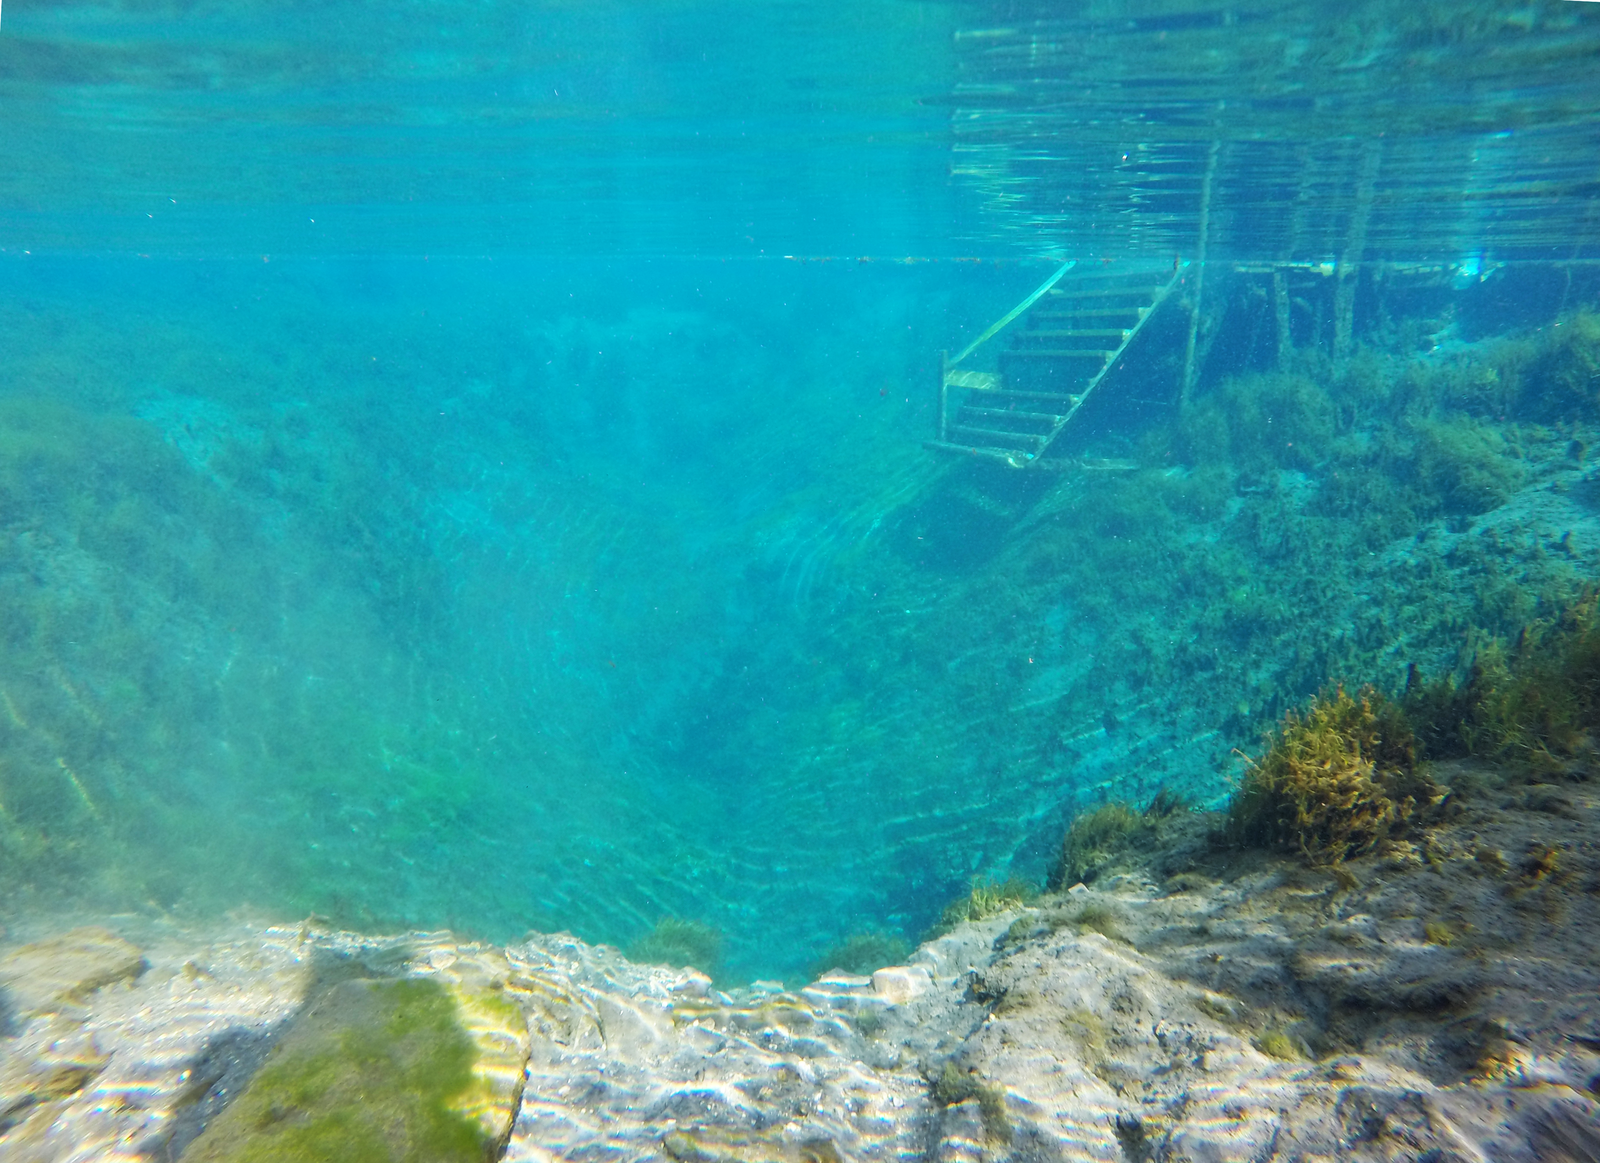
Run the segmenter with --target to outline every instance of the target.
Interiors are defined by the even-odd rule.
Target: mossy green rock
[[[222,1113],[184,1155],[185,1163],[482,1163],[493,1146],[476,1121],[459,1111],[477,1084],[473,1070],[478,1052],[470,1035],[459,1025],[457,1003],[445,985],[434,979],[381,980],[347,980],[328,990],[299,1018],[239,1098]]]

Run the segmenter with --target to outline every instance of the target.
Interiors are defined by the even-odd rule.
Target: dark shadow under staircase
[[[931,448],[1000,460],[1016,468],[1037,465],[1095,391],[1113,378],[1128,347],[1183,278],[1189,263],[1180,260],[1155,267],[1147,264],[1064,265],[1041,287],[953,359],[942,356],[938,439],[928,442]],[[1010,332],[1008,346],[999,352],[992,372],[959,367],[983,344],[1025,313],[1026,325]]]

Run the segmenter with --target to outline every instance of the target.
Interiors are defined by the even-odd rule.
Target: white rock
[[[932,980],[927,970],[920,966],[896,966],[876,970],[872,976],[872,986],[875,993],[892,1004],[902,1004],[922,994],[932,987]]]
[[[671,992],[697,997],[706,997],[712,983],[711,978],[697,971],[690,970],[684,974],[682,980],[671,986]]]

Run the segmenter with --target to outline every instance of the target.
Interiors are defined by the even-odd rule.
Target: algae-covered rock
[[[481,1161],[499,1147],[480,1114],[497,1105],[485,1079],[476,1071],[480,1048],[463,1024],[463,1010],[445,981],[431,977],[384,981],[349,979],[328,990],[300,1017],[241,1096],[196,1140],[184,1158],[199,1163],[344,1163]],[[484,1015],[474,1012],[468,1018],[478,1025]]]
[[[444,984],[457,1006],[457,1020],[472,1041],[475,1053],[472,1068],[474,1083],[455,1103],[454,1110],[476,1123],[487,1142],[498,1150],[507,1140],[520,1104],[531,1044],[527,992],[514,988],[510,963],[503,952],[476,945],[458,947],[447,943],[445,954],[450,964],[435,967],[436,978]],[[437,962],[440,950],[435,948],[431,958]]]

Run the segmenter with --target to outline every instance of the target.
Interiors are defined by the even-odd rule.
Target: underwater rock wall
[[[123,918],[126,937],[87,928],[6,950],[0,968],[13,1023],[0,1042],[0,1147],[9,1159],[46,1163],[109,1152],[178,1159],[479,1159],[536,1160],[618,1154],[677,1163],[929,1159],[1246,1159],[1269,1153],[1356,1159],[1588,1159],[1600,1151],[1600,876],[1592,835],[1600,807],[1588,783],[1533,792],[1494,768],[1458,764],[1446,770],[1457,795],[1449,820],[1334,867],[1213,847],[1208,817],[1178,812],[1115,873],[946,932],[899,965],[860,975],[832,971],[798,989],[772,980],[724,991],[696,970],[640,965],[566,935],[532,935],[501,950],[433,932],[379,939],[323,929],[236,927],[210,936]]]

